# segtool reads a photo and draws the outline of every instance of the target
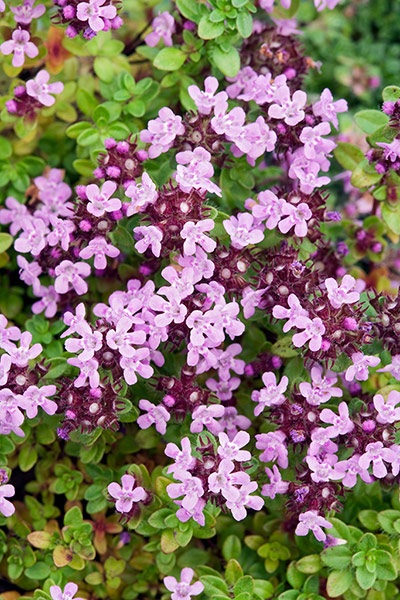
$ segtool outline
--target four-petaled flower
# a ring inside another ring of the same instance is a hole
[[[118,512],[123,513],[129,512],[132,508],[133,504],[145,500],[147,496],[147,494],[143,487],[140,486],[134,487],[136,482],[134,476],[126,474],[121,477],[122,486],[115,482],[110,483],[107,488],[110,496],[116,500],[115,507]]]

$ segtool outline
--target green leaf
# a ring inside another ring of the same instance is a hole
[[[271,346],[271,352],[276,355],[285,358],[290,358],[298,355],[298,350],[292,346],[292,336],[285,336],[280,339]]]
[[[198,34],[200,38],[207,40],[214,39],[220,36],[224,33],[225,26],[223,22],[213,22],[208,15],[204,15],[200,20],[198,27]]]
[[[30,470],[35,464],[38,458],[38,455],[36,450],[33,446],[25,445],[19,454],[18,459],[18,464],[21,471],[26,472]]]
[[[367,158],[358,163],[356,166],[351,177],[351,182],[354,187],[361,188],[367,188],[379,182],[382,177],[382,175],[378,173],[373,166],[369,164]]]
[[[384,101],[395,102],[400,98],[400,87],[399,87],[395,85],[390,85],[386,87],[385,87],[382,92],[382,97]]]
[[[4,252],[10,247],[13,242],[13,238],[10,234],[6,233],[0,233],[0,253]]]
[[[114,66],[113,62],[109,59],[104,57],[96,57],[94,61],[94,70],[96,74],[100,80],[106,83],[110,83],[113,81],[115,73]]]
[[[377,110],[369,109],[359,111],[359,112],[355,114],[354,118],[358,126],[367,134],[371,134],[379,128],[387,124],[389,120],[388,116],[382,112]]]
[[[240,34],[243,38],[247,38],[251,35],[253,27],[253,21],[252,17],[249,12],[245,11],[241,11],[238,15],[236,19],[236,23],[238,30]]]
[[[227,564],[225,571],[225,579],[230,585],[234,585],[239,578],[243,576],[243,571],[241,566],[239,562],[234,559],[230,559]]]
[[[68,510],[64,517],[64,524],[66,525],[70,525],[74,526],[79,525],[82,523],[82,514],[81,509],[77,506],[75,506]]]
[[[242,593],[247,593],[252,594],[253,592],[253,579],[251,576],[247,575],[242,577],[238,580],[234,586],[234,591],[235,597]]]
[[[196,23],[198,23],[200,17],[199,6],[197,0],[176,0],[176,5],[180,13],[187,19]]]
[[[73,167],[77,173],[87,177],[92,177],[93,175],[94,168],[95,168],[92,162],[88,159],[77,159],[73,161]]]
[[[301,558],[301,559],[296,562],[296,568],[302,573],[309,574],[313,574],[318,572],[322,567],[320,555],[316,554],[312,554]]]
[[[186,54],[181,50],[177,48],[171,47],[167,47],[160,50],[160,51],[155,58],[153,63],[155,67],[161,70],[170,71],[174,71],[179,69],[184,63],[186,59]]]
[[[323,564],[327,566],[337,570],[344,569],[350,565],[352,555],[349,549],[344,545],[338,545],[340,546],[335,546],[325,549],[321,554],[321,559]]]
[[[384,221],[391,231],[397,234],[400,234],[400,206],[394,206],[392,207],[387,204],[382,204],[381,211],[382,209],[382,217]]]
[[[254,594],[258,596],[263,600],[272,597],[274,592],[274,586],[270,581],[262,579],[254,579],[253,584]]]
[[[330,573],[327,580],[327,590],[329,597],[335,598],[342,595],[348,590],[351,585],[353,580],[353,576],[350,570],[335,570]]]
[[[370,573],[366,568],[362,566],[363,567],[357,567],[356,572],[356,578],[357,582],[362,589],[367,590],[371,588],[375,582],[376,578],[376,573]]]
[[[76,101],[79,108],[86,116],[90,116],[96,107],[97,107],[98,103],[95,98],[94,95],[83,89],[79,89],[76,96]]]
[[[400,511],[389,509],[388,510],[382,511],[378,514],[378,520],[380,524],[384,531],[390,534],[396,535],[397,533],[393,525],[396,520],[400,517]]]
[[[353,171],[358,164],[364,159],[364,154],[361,149],[354,145],[346,142],[338,142],[336,147],[333,152],[336,159],[343,168]]]
[[[200,577],[200,581],[204,584],[204,593],[211,598],[216,595],[229,595],[229,591],[225,581],[221,578],[215,576],[209,575],[205,575],[207,576]]]
[[[0,137],[0,160],[3,160],[9,158],[12,154],[12,146],[9,140],[4,137]]]
[[[25,570],[25,575],[30,579],[34,579],[41,580],[45,579],[49,576],[50,572],[50,567],[46,563],[42,562],[38,562]]]
[[[367,510],[361,510],[358,516],[359,520],[363,526],[367,529],[374,531],[379,529],[380,525],[378,519],[378,512],[373,510]]]
[[[226,561],[229,561],[230,558],[238,559],[241,553],[241,543],[239,538],[235,535],[231,535],[226,538],[223,544],[222,549],[222,554]]]
[[[240,57],[237,49],[231,46],[227,52],[222,51],[221,47],[215,46],[212,51],[211,56],[212,60],[217,68],[227,77],[235,77],[240,69]]]

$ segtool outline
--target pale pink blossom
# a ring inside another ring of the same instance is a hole
[[[62,82],[48,83],[51,75],[44,69],[37,74],[35,78],[27,81],[26,84],[26,90],[28,95],[34,98],[47,107],[52,106],[55,102],[55,98],[50,94],[58,94],[62,93],[64,86]]]
[[[23,67],[25,60],[25,53],[30,59],[34,58],[38,55],[39,51],[35,44],[30,41],[30,35],[28,31],[24,29],[18,28],[12,32],[12,39],[4,42],[0,45],[0,50],[3,55],[8,55],[13,53],[12,65],[15,67]]]

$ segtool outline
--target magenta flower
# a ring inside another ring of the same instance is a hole
[[[158,193],[156,189],[156,186],[147,173],[143,172],[141,183],[132,182],[125,191],[126,196],[131,199],[131,202],[124,206],[127,206],[126,214],[128,217],[139,212],[141,212],[150,204],[154,204],[158,197]]]
[[[204,490],[200,479],[191,475],[188,471],[180,471],[175,474],[175,479],[180,480],[181,483],[174,483],[170,484],[165,488],[170,498],[175,499],[184,496],[182,500],[182,507],[189,511],[194,508],[198,501],[204,495]]]
[[[229,220],[224,220],[223,225],[231,239],[231,245],[235,248],[241,249],[251,244],[256,244],[260,242],[264,239],[264,235],[262,231],[253,224],[254,220],[252,215],[249,213],[239,213],[237,217],[231,216]]]
[[[23,367],[27,366],[29,361],[37,357],[42,352],[42,348],[41,344],[37,343],[30,347],[32,340],[32,334],[28,331],[24,331],[21,336],[19,347],[10,342],[3,344],[3,347],[10,356],[13,364],[17,365],[19,367]]]
[[[103,6],[106,0],[89,0],[89,2],[80,2],[77,6],[76,18],[82,21],[88,21],[89,26],[94,32],[98,32],[104,29],[105,23],[103,19],[113,19],[117,13],[115,6],[110,4]]]
[[[376,442],[367,444],[365,453],[361,455],[358,462],[360,467],[363,469],[368,469],[372,462],[372,467],[373,475],[378,478],[384,478],[387,474],[387,469],[384,461],[390,463],[398,458],[395,453],[389,448],[384,447],[382,442]]]
[[[348,406],[345,402],[341,402],[338,407],[339,415],[337,415],[331,410],[326,408],[321,411],[320,416],[321,421],[331,424],[331,427],[327,427],[327,435],[332,438],[336,437],[339,435],[344,435],[352,431],[354,427],[354,424],[349,417],[349,411]]]
[[[330,178],[326,176],[319,176],[319,172],[321,167],[319,163],[315,161],[311,162],[308,162],[306,166],[298,165],[293,165],[293,174],[290,174],[291,177],[300,181],[300,190],[306,194],[311,194],[315,189],[328,184],[330,182]]]
[[[181,506],[182,502],[178,500],[173,501],[180,507],[176,513],[176,517],[182,522],[187,522],[191,518],[203,527],[205,524],[205,517],[203,511],[205,506],[205,502],[201,497],[192,509],[189,510],[184,508]]]
[[[330,126],[328,122],[323,122],[313,127],[305,127],[300,134],[300,140],[304,145],[304,154],[307,159],[314,160],[318,153],[326,154],[332,151],[336,145],[332,140],[322,138],[322,136],[330,133]]]
[[[205,427],[216,436],[221,430],[220,422],[216,421],[216,418],[223,416],[225,409],[222,405],[213,404],[208,406],[200,406],[195,409],[192,414],[192,422],[189,430],[193,433],[200,433],[203,429]]]
[[[232,440],[223,432],[218,433],[219,442],[220,444],[217,451],[218,455],[223,459],[227,459],[242,462],[251,460],[251,452],[244,450],[239,450],[244,446],[248,444],[250,440],[250,435],[244,431],[239,431]]]
[[[255,312],[255,309],[259,307],[262,308],[263,302],[263,297],[266,291],[266,287],[255,291],[249,286],[243,289],[241,302],[240,303],[243,308],[243,315],[245,319],[247,319],[253,316]]]
[[[167,11],[165,11],[154,18],[151,24],[153,31],[146,36],[144,40],[147,45],[151,47],[155,47],[162,38],[165,46],[172,46],[172,35],[175,30],[175,21],[172,15]]]
[[[325,326],[320,318],[309,319],[304,317],[301,326],[299,320],[297,327],[305,328],[302,332],[298,333],[293,336],[292,341],[295,347],[302,347],[308,340],[310,350],[314,352],[320,350],[322,343],[322,336],[325,332]]]
[[[299,390],[302,396],[306,399],[307,403],[313,406],[317,406],[328,401],[332,397],[340,397],[343,395],[343,391],[339,388],[334,386],[338,379],[336,375],[326,373],[325,377],[322,376],[322,368],[316,366],[311,369],[311,377],[312,383],[305,382],[301,382],[299,386]]]
[[[149,307],[158,313],[155,317],[155,325],[158,327],[165,327],[173,322],[178,323],[182,323],[185,319],[187,312],[187,307],[183,304],[181,304],[181,299],[176,291],[175,294],[171,293],[168,300],[166,300],[157,295],[152,296],[149,302]]]
[[[288,468],[288,452],[284,441],[286,437],[284,433],[278,430],[273,432],[260,434],[256,435],[256,448],[264,451],[260,456],[260,460],[264,462],[276,461],[279,466],[283,468]]]
[[[249,163],[254,166],[256,159],[263,155],[266,151],[271,152],[274,150],[277,139],[276,133],[269,128],[262,116],[259,116],[256,121],[243,127],[239,135],[234,138],[234,145],[232,151],[236,157],[238,154],[236,149],[246,154]]]
[[[125,380],[128,385],[134,385],[137,381],[137,373],[146,379],[150,378],[153,375],[154,369],[148,364],[150,352],[148,348],[138,348],[132,357],[121,357],[120,364],[123,370],[123,375]]]
[[[239,498],[239,490],[233,486],[238,485],[246,485],[250,483],[250,476],[243,471],[234,471],[235,467],[234,463],[228,459],[223,459],[218,466],[218,471],[211,473],[208,477],[208,486],[209,490],[215,493],[221,493],[226,500],[233,502]]]
[[[377,143],[376,145],[384,149],[383,157],[387,160],[393,162],[397,161],[400,157],[400,139],[396,139],[389,143],[381,142],[383,143]]]
[[[58,586],[54,585],[50,586],[49,590],[50,594],[52,600],[84,600],[79,597],[74,597],[78,590],[78,585],[71,582],[66,584],[63,590]]]
[[[51,94],[60,94],[64,88],[63,82],[48,83],[50,75],[46,70],[41,70],[34,79],[28,80],[26,83],[26,90],[28,95],[34,98],[46,107],[52,106],[55,102],[55,98]]]
[[[83,302],[76,306],[75,315],[69,311],[65,312],[63,316],[63,321],[68,327],[68,329],[62,333],[60,337],[63,338],[74,333],[78,331],[80,327],[78,326],[85,321],[85,317],[86,311],[85,306]]]
[[[380,361],[379,357],[371,356],[366,356],[361,352],[357,352],[352,354],[351,359],[353,361],[353,365],[349,366],[346,371],[345,376],[346,381],[352,381],[355,379],[361,381],[367,381],[369,374],[368,367],[374,367],[378,365]]]
[[[198,246],[199,246],[206,252],[213,252],[216,247],[216,241],[206,236],[204,232],[212,230],[215,225],[213,219],[206,219],[195,223],[192,221],[187,221],[180,232],[180,236],[185,240],[183,247],[183,251],[186,256],[190,256],[195,254]]]
[[[178,582],[176,578],[171,576],[164,577],[163,581],[166,588],[171,592],[171,600],[190,600],[191,596],[199,595],[204,589],[204,585],[199,581],[191,584],[194,574],[193,569],[186,567],[182,569],[180,576],[180,581]]]
[[[159,110],[159,117],[148,122],[148,129],[140,131],[140,141],[151,144],[148,150],[149,158],[156,158],[162,153],[167,152],[172,146],[175,140],[176,136],[183,135],[185,131],[185,127],[182,123],[182,117],[174,114],[167,106]]]
[[[284,324],[283,329],[284,334],[294,327],[302,328],[305,321],[308,317],[308,312],[301,305],[299,299],[293,294],[289,294],[287,301],[290,308],[286,308],[279,305],[275,305],[272,312],[273,316],[277,319],[288,319],[288,321]]]
[[[30,252],[34,257],[38,256],[47,244],[46,236],[50,231],[42,219],[36,218],[31,218],[22,224],[23,231],[19,237],[14,241],[14,247],[17,252],[26,253]]]
[[[328,297],[330,302],[333,307],[338,309],[344,304],[352,304],[356,302],[360,299],[360,294],[354,290],[357,281],[350,275],[346,274],[343,278],[340,287],[335,279],[331,278],[326,279],[324,283],[328,292]]]
[[[246,417],[242,415],[239,415],[237,410],[235,407],[231,407],[227,406],[229,407],[225,407],[225,411],[219,422],[222,429],[226,431],[228,436],[231,441],[235,436],[239,429],[248,429],[251,425],[251,421]]]
[[[133,347],[134,344],[144,344],[146,337],[145,331],[129,331],[132,327],[133,323],[131,318],[127,316],[123,316],[118,321],[115,328],[108,331],[106,335],[106,342],[109,348],[120,351],[119,352],[122,356],[129,357],[134,356],[136,351]]]
[[[0,391],[0,434],[7,435],[13,431],[18,437],[24,437],[24,433],[20,426],[24,421],[24,416],[20,409],[19,401],[16,394],[8,388],[2,388]]]
[[[304,110],[307,100],[307,96],[304,91],[298,90],[294,92],[292,99],[290,97],[290,88],[287,86],[281,86],[276,90],[275,97],[275,103],[269,107],[268,112],[269,117],[276,119],[283,119],[287,125],[294,126],[304,119],[305,114]]]
[[[13,504],[5,498],[11,497],[15,495],[15,489],[13,485],[10,484],[0,485],[0,512],[6,517],[8,517],[15,513],[15,508]]]
[[[373,482],[373,478],[369,473],[367,469],[363,468],[359,465],[360,454],[355,453],[349,459],[338,462],[335,466],[336,470],[342,474],[342,484],[347,487],[351,488],[355,486],[357,482],[357,475],[359,475],[364,482],[368,484]]]
[[[57,403],[47,397],[52,396],[57,392],[55,385],[47,385],[39,388],[35,386],[29,386],[22,395],[17,396],[20,405],[26,412],[28,418],[34,418],[38,413],[38,408],[41,407],[48,415],[54,415],[58,407]]]
[[[92,359],[94,355],[103,345],[103,334],[99,331],[93,331],[92,327],[87,322],[83,321],[77,329],[77,333],[82,337],[78,338],[68,338],[65,342],[65,347],[68,352],[76,353],[82,350],[81,354],[79,355],[79,359],[85,361]]]
[[[313,104],[313,109],[314,115],[330,122],[337,128],[338,126],[338,122],[337,113],[347,112],[348,108],[347,102],[343,99],[333,102],[333,97],[331,91],[326,87],[321,94],[320,100]]]
[[[67,363],[80,369],[79,377],[75,379],[74,384],[75,387],[79,388],[87,385],[88,380],[91,388],[98,388],[100,380],[100,376],[98,371],[99,365],[98,361],[94,359],[90,359],[83,362],[80,357],[72,357],[67,359]]]
[[[164,452],[168,457],[173,458],[175,462],[169,466],[167,472],[172,474],[178,471],[188,471],[194,467],[196,463],[196,459],[191,455],[191,446],[189,438],[186,437],[181,440],[181,444],[182,450],[174,443],[168,443],[164,451]]]
[[[217,102],[226,101],[228,97],[226,92],[222,91],[216,94],[219,84],[217,78],[208,76],[204,81],[204,91],[202,91],[195,85],[188,86],[188,93],[195,103],[200,114],[209,115]]]
[[[117,198],[113,198],[111,197],[117,188],[117,184],[113,181],[105,181],[100,190],[96,184],[91,184],[87,186],[85,191],[89,202],[87,205],[87,211],[91,214],[97,217],[103,216],[105,212],[111,212],[119,210],[122,205],[121,201]]]
[[[239,496],[233,501],[227,501],[226,504],[227,508],[231,511],[232,515],[236,521],[243,520],[247,515],[246,506],[254,510],[261,510],[264,505],[264,500],[259,496],[254,496],[250,494],[258,489],[258,484],[254,481],[253,481],[241,486],[238,490]]]
[[[198,189],[201,193],[210,192],[221,196],[222,193],[220,188],[210,181],[210,177],[214,174],[214,169],[211,163],[211,155],[208,151],[201,147],[197,147],[194,151],[185,151],[177,153],[176,158],[178,164],[176,172],[174,176],[181,190],[187,193],[194,189]]]
[[[311,479],[317,483],[326,482],[333,480],[340,480],[342,477],[342,473],[336,470],[335,466],[338,460],[337,456],[334,454],[327,454],[322,458],[315,456],[307,456],[305,460],[311,471]]]
[[[43,4],[39,4],[35,7],[33,7],[35,0],[25,0],[21,6],[15,7],[10,6],[10,10],[13,12],[15,21],[20,24],[25,25],[29,25],[33,19],[39,18],[44,14],[46,9]],[[3,0],[1,4],[0,2],[0,12],[5,9],[5,6]],[[2,4],[4,8],[1,8]]]
[[[307,222],[312,216],[312,212],[306,203],[302,203],[295,205],[287,202],[282,207],[283,216],[288,215],[279,222],[278,227],[282,233],[287,233],[293,226],[295,235],[301,237],[305,237],[308,231]]]
[[[158,293],[166,296],[170,300],[179,298],[181,300],[192,294],[194,290],[195,274],[193,269],[189,268],[184,268],[181,272],[172,266],[167,266],[162,270],[161,275],[171,286],[163,286],[159,288]]]
[[[214,379],[210,378],[206,380],[206,384],[209,389],[213,391],[222,402],[228,400],[232,399],[232,392],[238,388],[241,382],[239,378],[234,377],[227,380],[218,381]]]
[[[262,495],[274,499],[276,496],[276,494],[283,494],[287,492],[289,484],[288,482],[282,480],[281,474],[277,466],[273,464],[273,471],[266,466],[265,471],[268,476],[270,480],[270,484],[264,484],[261,491]]]
[[[226,78],[229,82],[234,82],[225,89],[230,99],[231,98],[235,98],[239,95],[242,90],[247,88],[257,78],[257,74],[249,65],[239,70],[238,74],[232,78]]]
[[[273,192],[267,190],[259,193],[257,197],[258,203],[254,203],[251,208],[252,213],[256,220],[265,221],[267,222],[265,224],[268,230],[274,229],[284,215],[283,208],[286,206],[287,202],[283,199],[278,198]]]
[[[397,406],[400,402],[400,392],[396,390],[389,391],[389,393],[385,403],[384,397],[380,394],[376,394],[373,399],[374,406],[377,412],[378,412],[377,421],[384,424],[390,423],[394,423],[400,420],[400,406],[398,409]]]
[[[84,259],[88,259],[94,256],[94,267],[97,269],[105,269],[107,266],[107,262],[106,255],[112,258],[116,258],[120,254],[120,250],[107,242],[103,237],[97,237],[91,240],[90,240],[88,245],[79,252],[79,257]]]
[[[133,504],[141,501],[146,498],[147,494],[143,487],[134,487],[136,482],[134,476],[126,474],[121,477],[122,486],[115,482],[110,483],[107,488],[110,495],[116,500],[115,507],[118,512],[123,513],[129,512],[132,508]]]
[[[288,380],[287,376],[283,376],[279,384],[277,384],[276,377],[273,372],[265,372],[262,377],[262,380],[265,386],[260,391],[256,390],[252,392],[251,397],[253,401],[258,403],[254,411],[255,416],[260,415],[267,406],[268,408],[281,405],[286,401],[286,397],[284,395],[288,385]]]
[[[228,113],[226,112],[228,108],[228,102],[221,100],[223,101],[218,101],[214,107],[214,116],[211,120],[211,128],[219,135],[223,135],[225,134],[230,141],[234,141],[237,136],[239,135],[246,119],[246,114],[241,107],[235,107]]]
[[[143,399],[139,401],[139,408],[147,412],[147,414],[139,416],[137,420],[138,426],[142,429],[146,429],[154,424],[156,431],[163,435],[166,431],[167,423],[170,419],[170,414],[163,405],[154,405],[147,400]]]
[[[28,31],[24,29],[18,28],[12,32],[12,39],[4,42],[0,45],[0,50],[3,55],[8,55],[13,53],[12,65],[15,67],[22,67],[25,61],[25,54],[30,58],[34,58],[38,55],[39,51],[35,44],[30,41],[30,35]]]
[[[311,530],[315,537],[318,541],[326,541],[326,535],[322,528],[332,528],[332,524],[324,518],[318,514],[317,510],[311,510],[300,514],[299,518],[299,522],[295,530],[295,534],[301,536],[305,536]]]
[[[36,286],[34,283],[33,290],[35,296],[42,298],[32,305],[32,312],[35,314],[39,314],[44,311],[45,316],[48,318],[52,318],[56,314],[58,307],[58,302],[60,299],[59,293],[58,295],[53,286],[46,287],[39,284],[41,283],[36,283]]]
[[[73,263],[69,260],[63,260],[55,269],[56,278],[54,286],[57,293],[64,294],[73,289],[79,295],[85,294],[88,290],[88,285],[82,277],[87,277],[90,275],[91,269],[87,263]]]

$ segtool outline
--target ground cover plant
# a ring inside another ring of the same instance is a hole
[[[0,599],[4,600],[155,599],[170,600],[320,600],[326,598],[386,600],[399,597],[400,550],[400,297],[400,88],[396,79],[400,51],[389,2],[339,2],[335,0],[185,0],[154,2],[134,0],[0,0],[1,99],[0,170]],[[330,53],[324,35],[338,51]]]

